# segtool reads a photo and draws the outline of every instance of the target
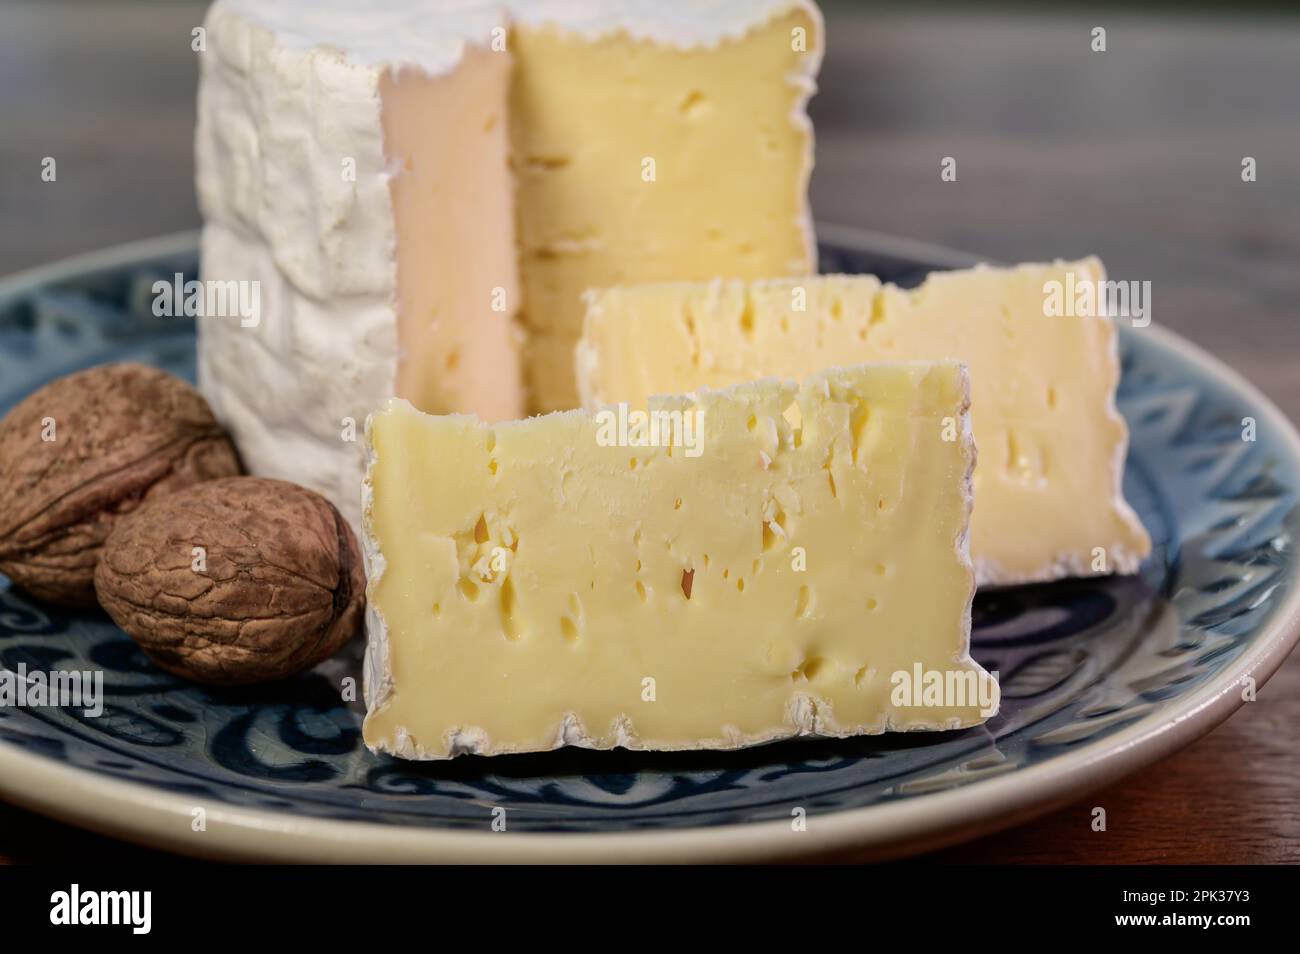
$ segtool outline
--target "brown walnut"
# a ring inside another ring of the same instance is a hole
[[[236,452],[205,401],[187,382],[158,369],[133,362],[94,367],[51,382],[21,401],[0,422],[0,570],[18,586],[41,600],[81,606],[94,605],[93,574],[101,546],[119,517],[146,501],[202,481],[241,473]]]
[[[118,524],[106,544],[94,579],[100,602],[118,624],[137,641],[147,655],[166,671],[199,682],[218,685],[248,684],[282,678],[314,666],[339,650],[360,628],[365,604],[365,576],[355,535],[335,507],[318,494],[291,483],[254,477],[235,477],[200,484],[146,505]]]

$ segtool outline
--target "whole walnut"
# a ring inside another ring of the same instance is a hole
[[[162,669],[203,684],[230,685],[271,681],[311,667],[334,654],[360,629],[365,605],[365,575],[356,539],[337,509],[320,495],[292,483],[253,477],[237,477],[203,483],[150,503],[119,523],[106,544],[94,579],[100,602],[112,617]]]
[[[0,570],[18,586],[42,600],[80,606],[94,605],[93,575],[100,548],[120,516],[149,500],[202,481],[241,473],[237,453],[204,400],[186,381],[158,369],[133,362],[94,367],[51,382],[24,399],[0,421]]]

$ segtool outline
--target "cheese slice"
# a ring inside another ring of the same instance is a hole
[[[370,572],[364,739],[372,749],[414,759],[546,750],[569,744],[593,748],[726,749],[797,735],[841,736],[907,729],[949,729],[979,724],[998,707],[996,682],[967,655],[974,580],[967,550],[973,448],[967,426],[967,379],[963,366],[948,361],[834,369],[813,376],[802,386],[769,380],[650,402],[655,428],[629,410],[573,411],[493,426],[470,416],[428,416],[397,399],[370,418],[365,539]]]
[[[582,322],[581,292],[590,286],[724,274],[750,278],[815,271],[815,249],[806,199],[813,135],[804,110],[821,57],[822,20],[811,0],[655,0],[395,0],[375,7],[348,0],[216,0],[204,23],[196,146],[198,196],[203,214],[202,278],[260,289],[257,320],[209,315],[199,322],[199,387],[234,438],[251,473],[291,480],[320,491],[357,525],[363,455],[357,425],[379,402],[396,395],[431,413],[470,412],[492,421],[578,405],[571,356]]]
[[[642,285],[591,292],[577,359],[579,385],[588,408],[619,400],[643,407],[650,395],[721,386],[769,375],[800,377],[840,363],[953,358],[968,363],[972,378],[972,422],[980,457],[975,477],[972,553],[980,583],[1008,584],[1136,570],[1151,548],[1148,535],[1124,498],[1121,485],[1128,435],[1113,401],[1119,377],[1115,326],[1110,318],[1049,315],[1050,282],[1068,289],[1105,280],[1099,259],[934,273],[917,290],[904,290],[869,276],[830,275],[803,279]]]

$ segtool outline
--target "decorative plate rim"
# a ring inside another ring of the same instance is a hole
[[[300,817],[284,811],[209,805],[205,833],[191,831],[193,800],[138,783],[108,778],[0,742],[0,795],[11,803],[100,833],[184,854],[226,859],[313,862],[685,862],[774,860],[850,852],[859,858],[887,858],[941,847],[1042,815],[1175,752],[1217,726],[1245,703],[1238,688],[1248,675],[1261,687],[1300,640],[1300,586],[1290,591],[1264,633],[1229,671],[1100,740],[1040,764],[951,790],[814,816],[797,835],[784,820],[654,832],[510,833],[398,828],[377,823]],[[182,254],[196,248],[199,232],[191,231],[106,248],[0,278],[0,300],[33,286],[149,258]],[[1300,436],[1285,415],[1249,381],[1192,343],[1156,324],[1142,330],[1156,345],[1251,401],[1260,424],[1271,429],[1294,469],[1300,472]],[[972,266],[982,258],[936,245],[835,224],[818,224],[818,240],[841,246],[958,267]]]

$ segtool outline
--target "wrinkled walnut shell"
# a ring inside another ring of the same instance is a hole
[[[365,575],[356,538],[335,507],[318,494],[291,483],[252,477],[237,477],[207,482],[150,503],[119,523],[107,542],[94,578],[100,602],[112,617],[161,668],[187,679],[218,686],[273,681],[309,668],[330,657],[356,633],[362,623],[365,601]]]
[[[94,606],[93,574],[101,546],[119,517],[146,501],[202,481],[241,473],[236,451],[202,397],[188,383],[166,372],[139,363],[101,365],[54,381],[22,400],[0,423],[0,571],[37,599],[79,606]]]

